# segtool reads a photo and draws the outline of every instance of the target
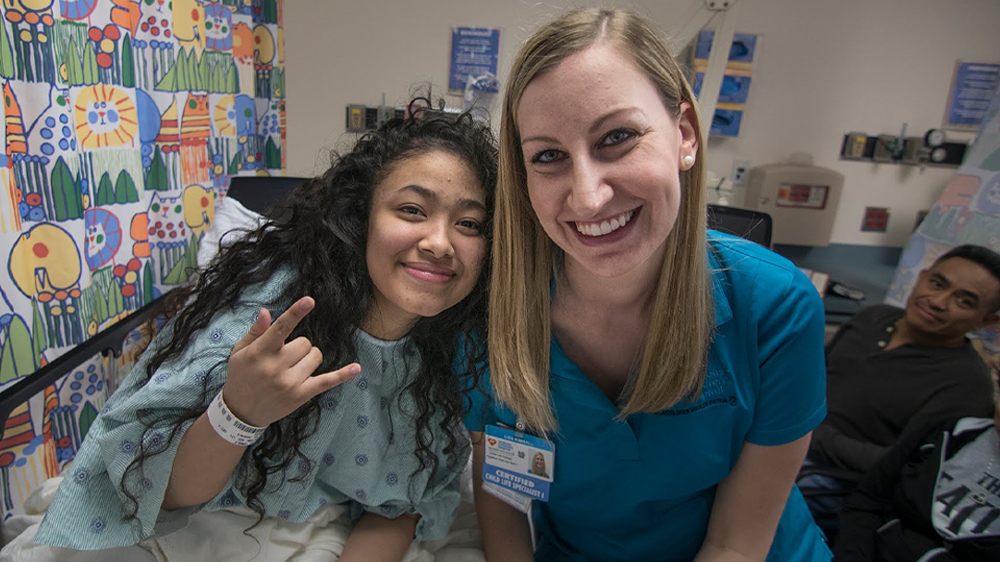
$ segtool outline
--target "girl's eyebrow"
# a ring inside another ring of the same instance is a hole
[[[439,200],[438,194],[434,191],[426,187],[415,184],[410,184],[401,188],[399,192],[411,191],[415,193],[419,196],[427,200],[435,202]],[[461,209],[465,209],[470,208],[480,210],[485,213],[486,209],[485,205],[481,202],[475,199],[467,198],[460,198],[457,202],[457,206]]]

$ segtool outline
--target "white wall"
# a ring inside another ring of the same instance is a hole
[[[955,60],[1000,61],[1000,1],[988,0],[740,0],[736,31],[761,34],[760,50],[740,139],[711,139],[708,144],[709,168],[728,176],[734,159],[746,159],[754,165],[786,160],[793,151],[810,153],[816,164],[842,172],[847,177],[833,233],[833,243],[903,246],[919,211],[931,207],[955,170],[841,161],[837,158],[845,131],[896,134],[905,121],[912,136],[941,125]],[[542,4],[520,0],[426,0],[415,2],[380,0],[288,0],[284,5],[289,175],[310,175],[324,170],[329,160],[329,149],[348,144],[355,136],[344,133],[345,106],[350,103],[377,105],[384,91],[389,104],[404,104],[413,86],[430,81],[442,95],[447,84],[450,28],[455,25],[501,28],[501,80],[521,40],[537,25],[567,7],[587,4],[554,0]],[[680,30],[694,0],[642,0],[612,3],[644,13],[669,32]],[[859,230],[865,205],[891,208],[888,233],[864,233]],[[949,131],[949,140],[970,140],[971,136]],[[449,105],[460,106],[461,98],[449,96]]]

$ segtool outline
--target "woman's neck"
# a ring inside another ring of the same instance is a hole
[[[654,267],[643,265],[621,276],[610,278],[596,276],[567,257],[557,283],[556,299],[564,299],[598,309],[612,308],[627,311],[647,308],[655,297],[656,290],[660,275],[662,260],[657,261]]]

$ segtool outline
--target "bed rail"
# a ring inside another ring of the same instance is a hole
[[[3,439],[6,421],[15,408],[65,375],[82,363],[98,354],[121,356],[125,339],[131,331],[145,322],[159,309],[173,292],[171,290],[75,347],[35,372],[20,379],[12,385],[0,392],[0,440]]]

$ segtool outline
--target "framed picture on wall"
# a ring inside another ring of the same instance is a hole
[[[459,95],[464,93],[470,76],[475,79],[488,74],[496,78],[498,71],[498,63],[500,44],[500,29],[492,28],[452,27],[449,67],[449,93]],[[493,88],[492,93],[497,93],[498,88]]]
[[[1000,83],[1000,63],[967,62],[957,61],[955,67],[942,128],[953,130],[976,132]]]

